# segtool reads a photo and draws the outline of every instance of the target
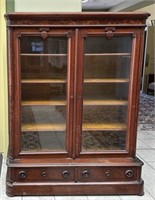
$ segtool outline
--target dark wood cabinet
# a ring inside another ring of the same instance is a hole
[[[9,77],[9,141],[7,181],[7,192],[8,196],[21,195],[76,195],[107,194],[143,194],[143,181],[141,177],[141,168],[143,164],[136,156],[136,143],[140,80],[143,51],[143,34],[148,13],[99,13],[14,13],[6,15],[8,31],[8,55]]]

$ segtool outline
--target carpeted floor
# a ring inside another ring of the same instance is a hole
[[[155,129],[155,96],[154,96],[143,94],[141,92],[140,97],[140,104],[139,108],[138,125],[138,130],[143,130],[154,131]]]
[[[23,152],[24,151],[31,150],[29,151],[36,150],[41,150],[41,146],[38,132],[33,131],[29,131],[27,132],[22,132],[22,139],[21,144]],[[29,124],[34,123],[34,118],[32,110],[30,106],[22,107],[22,123],[25,124]]]

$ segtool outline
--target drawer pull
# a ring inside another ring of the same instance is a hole
[[[110,172],[108,171],[106,171],[105,174],[108,178],[110,176]]]
[[[47,174],[44,170],[44,172],[42,172],[42,176],[45,177],[47,176]]]
[[[89,178],[90,173],[88,172],[90,171],[85,170],[85,172],[84,170],[82,174],[83,178]]]
[[[64,178],[68,178],[70,174],[69,171],[65,170],[66,171],[63,171],[62,175]]]
[[[19,174],[19,178],[23,179],[27,178],[25,177],[27,176],[25,171],[20,171]]]
[[[126,177],[130,178],[133,177],[133,171],[131,170],[127,170],[125,173]]]

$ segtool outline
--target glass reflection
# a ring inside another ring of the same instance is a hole
[[[48,38],[44,39],[42,37],[38,36],[25,36],[21,38],[21,53],[31,53],[54,54],[66,54],[67,50],[67,42],[66,37],[56,36],[58,37],[50,36]]]
[[[84,99],[83,110],[82,141],[82,145],[81,150],[85,152],[88,151],[92,152],[97,151],[124,150],[126,143],[126,134],[127,122],[128,98],[130,70],[131,60],[132,38],[131,36],[114,36],[109,40],[107,37],[99,35],[100,36],[89,36],[85,39],[85,43],[84,48],[85,48],[84,63],[84,72],[83,95]]]
[[[102,78],[107,79],[111,78],[112,79],[116,78],[120,78],[124,79],[129,77],[130,69],[130,61],[131,57],[126,55],[127,56],[115,56],[117,55],[109,56],[96,56],[93,55],[89,56],[85,56],[85,75],[84,73],[85,78]]]
[[[41,83],[33,84],[35,83],[27,84],[23,83],[22,86],[22,92],[21,94],[23,102],[25,100],[65,100],[66,98],[66,83]]]
[[[127,100],[128,98],[128,83],[85,83],[84,86],[84,99],[94,99],[100,100],[109,99],[117,100],[115,99],[122,100]]]
[[[23,151],[36,150],[54,150],[52,151],[59,150],[65,150],[65,138],[66,124],[65,126],[66,120],[66,116],[65,107],[63,106],[23,106],[22,109],[21,114],[22,114],[21,118],[22,122],[22,149]],[[38,145],[37,149],[33,148]],[[30,148],[27,147],[29,146]]]
[[[120,131],[121,132],[103,131],[83,131],[82,152],[83,151],[89,151],[91,152],[96,151],[100,151],[117,150],[121,150],[125,149],[126,132]]]
[[[111,123],[127,123],[126,115],[127,113],[127,106],[91,106],[91,109],[90,106],[84,106],[83,111],[83,121],[84,125],[86,123],[100,124]]]
[[[26,56],[26,55],[21,57],[21,66],[22,64],[21,73],[22,79],[64,79],[66,78],[67,68],[67,57],[65,56],[67,55],[58,57],[58,56],[36,56]]]
[[[25,36],[21,38],[21,107],[21,118],[22,124],[21,129],[22,133],[21,138],[21,151],[49,151],[66,152],[66,113],[67,79],[66,81],[67,73],[67,41],[66,37],[56,36],[52,37],[52,35],[45,39],[39,36]]]
[[[131,53],[132,43],[132,36],[115,36],[110,39],[104,36],[96,36],[98,37],[92,36],[88,36],[90,37],[87,37],[85,45],[85,53],[119,53]]]
[[[22,151],[58,151],[64,151],[65,149],[65,136],[64,132],[60,131],[40,131],[25,131],[27,132],[22,132],[22,138],[21,147]]]

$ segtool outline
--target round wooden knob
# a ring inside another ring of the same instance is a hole
[[[90,173],[88,172],[90,171],[87,170],[83,171],[82,176],[85,178],[89,178]]]
[[[62,175],[64,178],[68,178],[70,174],[69,171],[65,170],[66,171],[63,171]]]
[[[25,177],[27,176],[25,171],[20,171],[19,174],[19,178],[23,179],[27,178]]]
[[[125,173],[126,177],[130,178],[133,177],[133,171],[131,170],[127,170]]]

